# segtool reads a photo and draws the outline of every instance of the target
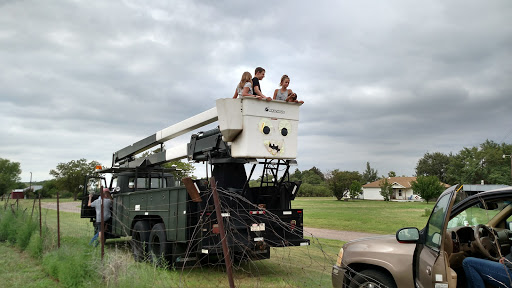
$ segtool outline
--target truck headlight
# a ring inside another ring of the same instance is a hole
[[[337,257],[336,266],[341,267],[342,260],[344,251],[343,248],[340,248],[339,252]]]

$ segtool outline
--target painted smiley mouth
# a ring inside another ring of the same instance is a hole
[[[278,154],[282,155],[284,151],[284,142],[282,141],[278,141],[272,140],[274,141],[269,140],[266,140],[265,139],[264,144],[268,152],[273,155],[277,155]]]

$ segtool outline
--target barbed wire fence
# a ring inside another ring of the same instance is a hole
[[[251,211],[263,211],[258,206],[252,203],[237,192],[218,188],[221,211],[230,217],[223,217],[226,235],[221,237],[216,226],[215,209],[209,205],[203,205],[202,208],[187,214],[189,220],[184,227],[163,227],[166,235],[178,235],[167,240],[171,249],[163,261],[158,261],[146,247],[140,264],[134,260],[136,241],[131,238],[133,227],[116,225],[117,232],[127,236],[115,239],[107,239],[105,243],[105,259],[101,262],[100,243],[90,242],[94,234],[94,227],[88,218],[80,218],[81,202],[64,199],[42,199],[39,207],[39,199],[25,199],[18,209],[23,209],[35,222],[40,223],[39,230],[45,241],[45,250],[50,251],[68,245],[88,245],[104,272],[103,277],[108,287],[121,287],[123,281],[134,281],[135,270],[142,270],[151,274],[150,279],[144,280],[153,287],[229,287],[224,254],[220,248],[221,241],[227,239],[229,246],[229,254],[235,287],[322,287],[329,283],[331,267],[336,260],[336,254],[341,244],[330,251],[325,251],[321,240],[303,232],[303,227],[291,227],[291,223],[282,221],[279,216],[267,210],[265,214],[252,214]],[[261,246],[262,255],[268,255],[270,259],[256,260],[263,257],[256,257],[254,250],[254,239],[248,239],[247,235],[257,236],[261,231],[244,232],[243,229],[251,229],[246,225],[247,221],[255,223],[273,223],[265,225],[265,233],[275,239],[272,246]],[[127,222],[132,208],[116,200],[118,213],[112,215],[113,221],[118,224]],[[182,207],[198,206],[191,199],[176,199],[180,201],[161,202],[154,210],[169,210],[169,206]],[[282,235],[285,230],[298,238],[307,237],[312,244],[308,246],[289,246],[287,235]],[[213,194],[210,188],[208,191],[201,191],[209,202]],[[208,254],[200,252],[206,244],[210,247]],[[9,202],[9,209],[17,209]],[[151,229],[147,229],[144,233],[151,234]]]

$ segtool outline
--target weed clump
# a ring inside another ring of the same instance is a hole
[[[61,284],[65,287],[89,287],[95,284],[99,284],[101,280],[95,270],[95,264],[93,260],[92,253],[87,245],[74,243],[63,245],[59,249],[46,253],[43,257],[43,269],[51,276],[58,279]]]

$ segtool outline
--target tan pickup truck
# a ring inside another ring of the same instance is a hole
[[[395,235],[382,236],[355,240],[345,244],[340,250],[336,264],[332,267],[332,287],[397,287],[401,288],[420,287],[451,288],[468,286],[461,262],[467,257],[476,257],[498,261],[500,256],[509,253],[512,240],[512,187],[482,192],[466,198],[455,204],[457,198],[458,186],[452,186],[442,193],[434,207],[426,226],[421,230],[412,227],[399,229]]]

